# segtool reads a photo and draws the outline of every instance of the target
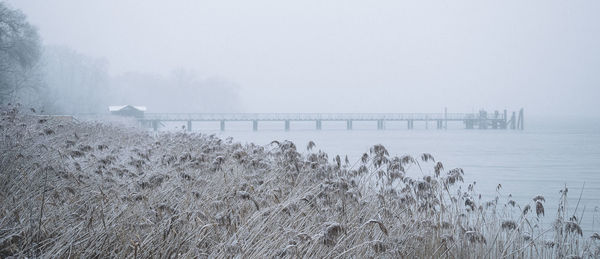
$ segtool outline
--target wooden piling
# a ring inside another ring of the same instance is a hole
[[[377,129],[379,130],[383,130],[385,128],[384,125],[384,120],[377,120]]]
[[[524,110],[522,107],[519,112],[518,123],[517,128],[520,130],[524,130]]]
[[[510,128],[513,130],[517,129],[516,128],[516,114],[513,110],[510,122]]]
[[[444,129],[447,129],[448,118],[447,113],[447,107],[445,107],[444,110]]]

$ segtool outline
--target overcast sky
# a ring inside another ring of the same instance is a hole
[[[480,108],[513,110],[524,107],[529,114],[557,113],[563,115],[579,112],[600,117],[600,5],[600,1],[525,1],[521,0],[489,1],[398,1],[305,0],[299,1],[269,0],[212,1],[172,0],[168,1],[150,0],[8,0],[11,6],[22,10],[39,30],[46,44],[66,45],[86,55],[107,59],[112,75],[133,71],[166,75],[176,69],[191,69],[205,77],[216,76],[235,82],[239,86],[245,112],[437,112],[446,106],[453,112],[471,112]]]

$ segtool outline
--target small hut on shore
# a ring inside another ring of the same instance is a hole
[[[140,118],[144,116],[144,112],[146,111],[146,107],[142,106],[123,105],[121,106],[109,106],[108,108],[111,115],[116,115],[123,116]]]

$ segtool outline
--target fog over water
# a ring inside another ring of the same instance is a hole
[[[273,140],[293,140],[304,152],[309,141],[314,141],[317,148],[329,153],[331,158],[336,155],[347,156],[351,164],[358,167],[361,154],[369,152],[369,148],[376,144],[383,144],[393,156],[410,155],[417,158],[423,153],[430,153],[448,169],[459,167],[465,169],[465,184],[476,182],[475,188],[482,193],[484,202],[490,200],[499,195],[505,203],[509,194],[523,207],[536,195],[544,195],[548,201],[546,211],[549,216],[543,223],[549,226],[555,216],[560,195],[559,191],[566,186],[569,190],[569,207],[572,212],[578,207],[577,217],[582,218],[582,226],[587,233],[597,232],[600,228],[600,123],[583,120],[560,121],[560,123],[531,119],[525,131],[500,130],[465,130],[458,124],[450,124],[448,130],[438,130],[431,126],[427,130],[423,124],[415,125],[415,130],[407,130],[405,123],[388,123],[386,131],[376,130],[375,122],[354,122],[354,130],[346,131],[344,123],[331,122],[323,126],[323,131],[314,131],[314,123],[300,122],[292,124],[290,132],[284,132],[282,122],[261,122],[260,130],[252,133],[250,123],[231,123],[225,132],[218,132],[218,125],[209,123],[194,125],[202,132],[213,133],[245,143],[251,142],[267,146]],[[432,169],[424,165],[425,174],[430,174]],[[420,177],[418,170],[413,170],[413,176]],[[498,184],[502,185],[500,191],[495,190]]]
[[[429,1],[380,1],[373,3],[358,1],[197,1],[117,0],[95,1],[61,0],[8,0],[8,4],[23,11],[38,29],[44,44],[66,46],[86,56],[103,60],[110,75],[119,78],[130,73],[168,77],[178,70],[192,71],[199,79],[218,78],[233,86],[236,98],[223,97],[209,108],[193,107],[194,111],[288,112],[440,112],[444,106],[455,112],[501,109],[513,110],[524,107],[528,115],[549,117],[575,115],[599,118],[597,100],[600,96],[600,22],[598,16],[600,3],[596,1],[461,1],[451,2]],[[177,100],[161,101],[138,99],[120,99],[116,96],[109,102],[129,101],[155,112],[175,111],[186,112],[185,105],[179,105]],[[226,99],[237,100],[234,108]],[[159,96],[166,91],[149,91]],[[184,101],[190,104],[195,99],[189,98]]]
[[[0,183],[0,257],[103,257],[266,258],[270,257],[443,258],[600,258],[600,0],[460,0],[454,1],[248,0],[0,0]]]
[[[402,124],[389,122],[385,131],[375,131],[373,123],[354,122],[354,131],[345,131],[343,123],[325,122],[323,131],[315,131],[312,123],[292,123],[292,131],[285,132],[279,122],[261,122],[259,132],[252,132],[249,123],[228,123],[226,132],[219,132],[216,123],[194,123],[194,130],[265,145],[275,139],[296,141],[301,147],[313,139],[318,148],[356,160],[374,144],[383,143],[394,155],[431,153],[450,167],[464,167],[469,181],[478,181],[478,188],[490,198],[499,182],[520,201],[526,201],[536,194],[544,193],[551,199],[558,199],[558,190],[566,184],[577,193],[585,183],[583,206],[588,206],[584,224],[586,230],[597,229],[593,223],[597,217],[600,193],[600,130],[598,101],[600,94],[600,2],[594,1],[467,1],[447,2],[425,1],[303,1],[291,2],[260,0],[254,1],[147,1],[9,0],[8,4],[23,11],[31,23],[37,27],[44,44],[49,86],[57,87],[57,112],[105,112],[107,105],[123,104],[146,105],[150,112],[440,112],[447,106],[450,112],[465,112],[526,109],[526,131],[464,131],[461,125],[451,125],[450,130],[426,130],[419,124],[411,132]],[[182,125],[167,122],[163,130],[178,131]]]

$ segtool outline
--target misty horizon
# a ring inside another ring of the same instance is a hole
[[[509,258],[600,258],[600,71],[600,1],[541,0],[377,1],[338,0],[324,1],[232,0],[210,1],[182,0],[0,0],[0,199],[0,258]]]
[[[63,46],[91,59],[104,62],[110,83],[132,77],[157,78],[165,84],[176,71],[186,71],[205,83],[217,78],[221,85],[208,88],[222,87],[234,95],[211,105],[211,109],[168,106],[178,99],[143,101],[142,96],[130,104],[149,106],[149,111],[160,112],[398,112],[441,112],[445,106],[453,112],[476,112],[481,109],[513,111],[523,107],[529,116],[559,116],[600,117],[596,102],[600,95],[600,74],[596,71],[600,64],[600,19],[596,15],[600,9],[600,3],[581,1],[564,4],[558,1],[508,2],[501,3],[464,1],[451,4],[388,1],[368,5],[358,2],[328,2],[304,1],[300,3],[280,3],[276,1],[229,2],[157,1],[103,1],[99,2],[12,0],[7,4],[21,10],[38,30],[45,46]],[[109,100],[111,105],[129,104],[117,96]],[[188,95],[182,102],[190,103],[195,100]]]

